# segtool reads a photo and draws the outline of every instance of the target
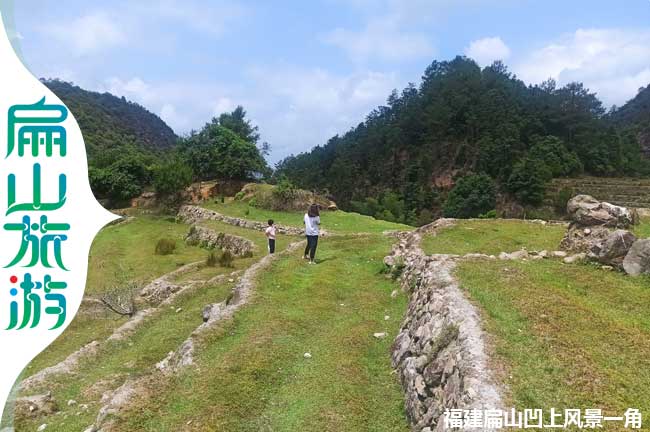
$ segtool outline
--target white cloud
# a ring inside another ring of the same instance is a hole
[[[567,35],[534,51],[515,64],[514,70],[520,78],[530,83],[538,83],[548,78],[554,78],[560,85],[573,81],[580,81],[597,94],[605,104],[621,104],[635,96],[639,87],[648,85],[650,81],[650,30],[606,29],[579,29],[575,33]]]
[[[220,114],[228,112],[232,112],[236,107],[236,105],[230,98],[226,97],[219,97],[215,103],[213,109],[213,114],[215,117],[220,115]]]
[[[101,92],[108,92],[119,97],[123,96],[129,100],[139,103],[162,118],[178,134],[183,134],[200,127],[214,116],[226,111],[231,111],[238,104],[246,104],[239,99],[235,100],[232,96],[228,96],[224,86],[220,86],[214,83],[188,82],[181,82],[173,81],[158,83],[148,82],[138,77],[124,79],[117,77],[112,77],[94,87]]]
[[[425,35],[413,32],[404,31],[391,19],[375,19],[368,22],[362,30],[356,31],[338,28],[328,33],[321,38],[325,42],[345,50],[351,59],[361,62],[377,58],[386,61],[398,61],[415,59],[431,55],[434,51],[431,43]]]
[[[510,49],[503,41],[500,37],[487,37],[470,42],[470,46],[465,49],[465,54],[476,61],[482,67],[487,66],[497,60],[505,61],[509,58],[511,53]]]
[[[86,14],[69,22],[52,24],[44,28],[44,32],[58,41],[70,47],[76,56],[84,56],[121,45],[127,42],[126,34],[124,30],[118,23],[118,19],[102,11]]]
[[[346,0],[342,2],[364,11],[365,17],[364,23],[359,29],[339,28],[334,29],[322,35],[321,39],[324,43],[335,46],[345,51],[352,60],[360,63],[375,59],[392,62],[416,59],[433,55],[435,49],[428,35],[419,29],[419,25],[430,20],[432,11],[436,9],[430,0],[413,0],[406,2],[399,0]],[[381,15],[375,12],[381,10]],[[436,0],[436,4],[442,0]]]
[[[293,66],[257,68],[250,73],[256,84],[250,91],[257,99],[252,105],[244,105],[258,122],[264,138],[272,145],[274,159],[307,150],[315,145],[323,144],[334,135],[343,133],[363,120],[370,110],[383,103],[392,89],[399,85],[396,74],[373,72],[362,72],[349,75],[336,75],[319,68],[306,69]]]
[[[213,36],[221,36],[226,30],[229,24],[245,16],[246,12],[245,8],[237,3],[229,1],[212,1],[207,5],[203,2],[197,2],[189,0],[156,0],[147,5],[145,9],[147,14],[156,16],[181,22],[193,29]]]

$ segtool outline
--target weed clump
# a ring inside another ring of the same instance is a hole
[[[218,259],[218,262],[221,267],[231,268],[234,267],[234,256],[230,251],[226,250],[221,253],[221,254]]]
[[[155,255],[170,255],[175,251],[176,247],[176,243],[173,239],[162,238],[164,239],[159,239],[155,247]]]
[[[210,251],[206,259],[206,265],[209,267],[215,267],[217,266],[219,262],[219,258],[217,254],[213,251]]]

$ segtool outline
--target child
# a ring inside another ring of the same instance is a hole
[[[268,249],[270,254],[273,254],[275,251],[275,241],[276,229],[274,225],[274,221],[271,219],[269,219],[268,222],[269,227],[265,230],[265,234],[268,240]]]

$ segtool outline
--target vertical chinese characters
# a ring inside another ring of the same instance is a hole
[[[13,172],[8,172],[6,193],[7,207],[3,227],[5,231],[15,233],[16,243],[6,246],[17,250],[14,258],[4,265],[6,269],[17,269],[9,278],[9,292],[12,300],[9,306],[9,320],[6,330],[20,330],[26,328],[35,328],[40,325],[42,313],[53,316],[52,330],[65,324],[67,314],[65,290],[69,285],[64,281],[54,281],[51,272],[65,272],[69,270],[64,263],[64,250],[71,226],[64,221],[57,220],[56,211],[65,207],[67,196],[67,178],[65,173],[51,175],[59,159],[67,156],[67,133],[62,124],[69,115],[64,105],[47,105],[44,98],[32,105],[13,105],[8,112],[6,167],[12,167],[12,159],[30,159],[31,176]],[[20,267],[29,268],[30,273],[23,273],[20,278],[16,275]],[[54,185],[57,193],[47,193],[47,185]],[[28,185],[31,177],[31,189]]]

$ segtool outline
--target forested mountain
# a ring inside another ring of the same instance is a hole
[[[144,149],[153,150],[168,149],[174,145],[177,138],[173,130],[162,120],[157,116],[138,104],[108,93],[100,93],[85,90],[70,83],[58,80],[43,80],[44,84],[61,99],[75,116],[83,132],[88,152],[91,158],[100,151],[125,144],[131,144]]]
[[[42,80],[66,104],[77,120],[83,134],[88,154],[90,183],[96,197],[107,200],[110,207],[128,205],[130,199],[139,195],[146,189],[155,190],[161,198],[174,198],[194,180],[215,179],[251,180],[270,175],[270,170],[264,158],[268,154],[269,146],[265,141],[257,147],[259,137],[258,128],[250,123],[242,106],[229,113],[224,113],[208,122],[200,131],[196,131],[185,137],[177,137],[171,128],[159,117],[137,104],[107,93],[92,92],[59,80]]]
[[[650,84],[646,87],[640,89],[636,97],[631,100],[619,109],[614,111],[611,116],[612,120],[617,126],[631,129],[636,135],[646,158],[650,158]]]
[[[418,87],[412,83],[400,93],[394,91],[388,98],[386,106],[380,106],[369,114],[364,122],[343,135],[331,138],[325,145],[314,148],[311,152],[289,157],[278,164],[277,176],[285,176],[302,187],[330,192],[341,206],[369,213],[390,211],[384,216],[413,223],[424,210],[427,214],[442,206],[437,191],[447,189],[461,177],[471,173],[486,173],[500,190],[511,194],[524,203],[536,204],[540,201],[544,182],[553,177],[576,175],[583,172],[594,175],[644,175],[650,172],[647,161],[642,159],[639,144],[625,123],[617,125],[607,114],[601,102],[580,83],[572,83],[560,88],[551,79],[539,85],[530,86],[513,76],[500,61],[482,69],[473,61],[463,56],[449,61],[434,61],[426,70]],[[625,113],[632,101],[615,114]]]

